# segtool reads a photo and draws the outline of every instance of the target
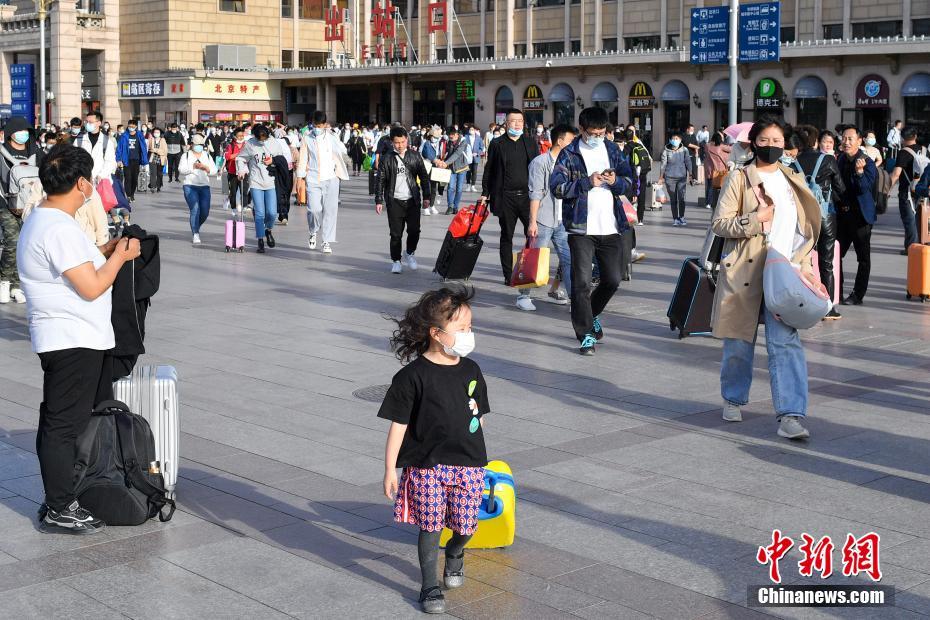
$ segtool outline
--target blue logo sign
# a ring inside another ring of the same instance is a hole
[[[728,60],[729,34],[729,8],[724,6],[697,8],[691,10],[691,27],[690,60],[691,64],[726,64]]]
[[[740,6],[739,25],[739,62],[778,62],[780,58],[780,11],[778,2],[767,2]]]
[[[34,96],[35,78],[35,66],[31,64],[11,64],[10,69],[11,97],[11,115],[25,117],[30,124],[35,125],[35,100]]]
[[[877,97],[879,95],[881,88],[881,82],[877,80],[870,80],[866,82],[864,87],[864,91],[867,96],[871,98]]]

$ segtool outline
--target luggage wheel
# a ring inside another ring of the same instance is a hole
[[[225,248],[225,252],[228,253],[229,253],[230,249],[229,246],[226,246]]]

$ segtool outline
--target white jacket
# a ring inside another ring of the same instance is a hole
[[[302,140],[296,169],[296,178],[307,179],[308,183],[319,184],[319,140],[329,140],[332,151],[335,177],[341,180],[348,180],[349,176],[344,157],[348,155],[345,145],[333,134],[325,133],[318,138],[310,133]]]
[[[183,154],[179,162],[178,169],[179,174],[184,175],[183,181],[183,185],[204,186],[211,186],[210,176],[215,175],[217,171],[214,159],[205,150],[200,155],[192,151],[188,151]],[[198,161],[209,168],[208,170],[194,169],[193,164]]]
[[[94,162],[93,171],[93,182],[95,183],[104,178],[109,179],[114,175],[117,169],[117,165],[115,153],[118,139],[114,135],[107,136],[101,131],[95,145],[93,145],[86,132],[79,135],[75,142],[75,146],[82,148],[92,156]],[[105,153],[103,146],[105,140],[107,144]]]

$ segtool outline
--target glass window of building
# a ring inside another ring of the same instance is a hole
[[[672,48],[676,48],[680,46],[681,39],[679,34],[668,34],[667,39],[666,46]]]
[[[794,42],[796,39],[796,34],[794,26],[786,26],[780,28],[780,42],[783,43]]]
[[[299,51],[299,67],[303,68],[322,67],[326,66],[329,54],[326,52]]]
[[[514,44],[514,56],[525,56],[527,53],[527,46],[524,42],[523,44]]]
[[[300,0],[299,11],[299,19],[324,19],[324,9],[330,5],[327,1],[325,4],[325,8],[323,0]]]
[[[852,37],[857,38],[880,37],[899,36],[903,34],[903,23],[899,20],[889,20],[887,21],[876,21],[857,23],[852,23]]]
[[[480,12],[480,0],[454,0],[453,4],[455,12],[459,14],[474,13]]]
[[[559,6],[564,5],[564,0],[537,0],[534,4],[535,7],[544,7]]]
[[[607,51],[617,51],[617,37],[612,37],[610,38],[604,38],[602,41],[602,50]]]
[[[246,13],[245,4],[245,0],[220,0],[220,11],[227,12],[242,13]]]
[[[527,0],[515,0],[515,8],[518,9],[525,9],[527,6]]]
[[[293,0],[281,0],[281,18],[293,18]]]
[[[823,25],[823,38],[827,40],[834,39],[843,39],[843,26],[840,22],[840,24],[827,24]]]
[[[538,42],[533,44],[534,55],[559,54],[564,53],[564,41],[560,41]]]
[[[438,61],[444,61],[448,60],[448,49],[444,47],[436,49],[436,56]]]
[[[494,56],[495,49],[493,45],[486,45],[485,48],[485,57],[488,58],[493,58]]]
[[[570,49],[571,53],[579,53],[581,50],[581,41],[579,40],[571,40],[570,43]]]
[[[293,68],[293,50],[281,50],[281,66],[286,69]]]
[[[624,37],[624,48],[628,50],[637,50],[658,49],[660,46],[660,35],[640,35],[638,36]]]
[[[916,36],[924,35],[925,36],[930,35],[930,18],[923,18],[921,19],[916,19],[912,20],[912,34]]]
[[[453,49],[453,58],[457,60],[467,60],[472,58],[477,55],[477,49],[471,49],[467,47],[457,47]]]

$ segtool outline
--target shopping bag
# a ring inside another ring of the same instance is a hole
[[[371,170],[373,163],[373,159],[370,154],[365,156],[362,163],[362,169],[367,172],[367,171]]]
[[[632,204],[629,199],[625,196],[620,196],[620,201],[628,223],[632,224],[636,224],[638,221],[638,216],[636,208]]]
[[[112,183],[109,179],[102,179],[95,188],[100,198],[105,212],[109,213],[113,207],[117,206],[117,200]]]
[[[514,267],[511,278],[510,285],[516,288],[529,288],[545,286],[548,282],[550,269],[550,251],[549,247],[539,248],[531,248],[527,247],[514,254]]]
[[[668,193],[664,184],[657,183],[653,185],[654,189],[654,203],[664,204],[669,202],[669,197]]]
[[[467,205],[461,208],[453,218],[448,229],[453,238],[461,238],[479,233],[482,226],[488,216],[488,208],[485,202],[478,205]]]
[[[441,184],[446,184],[450,183],[452,171],[448,168],[443,168],[433,167],[430,172],[430,180]]]

